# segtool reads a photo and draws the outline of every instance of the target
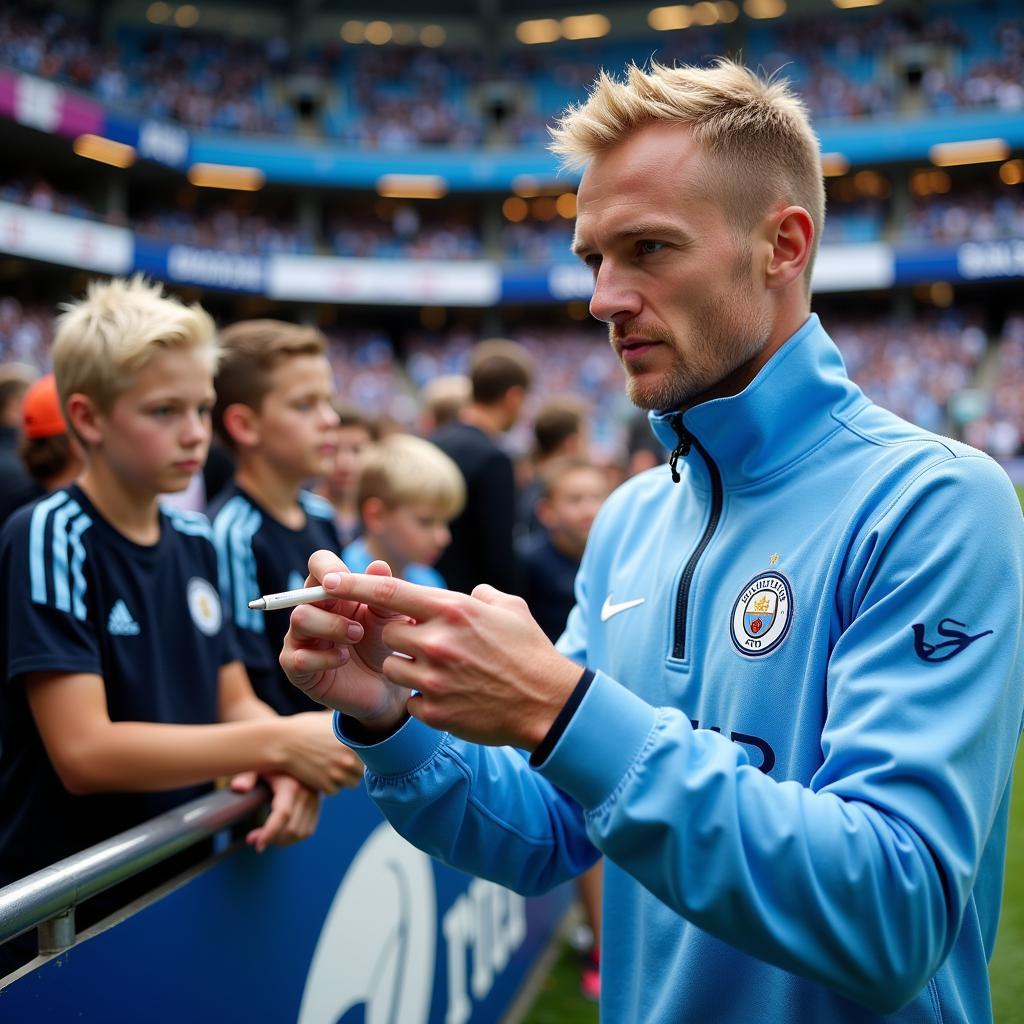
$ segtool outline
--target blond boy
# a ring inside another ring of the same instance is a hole
[[[219,437],[232,450],[236,464],[234,480],[209,508],[219,560],[220,591],[226,614],[233,620],[247,671],[258,695],[283,715],[321,708],[288,684],[277,662],[288,620],[288,611],[262,612],[249,610],[248,602],[257,596],[303,586],[309,554],[318,549],[342,550],[331,503],[303,488],[305,483],[329,473],[337,455],[339,418],[333,406],[334,388],[325,337],[315,328],[265,319],[236,322],[221,333],[223,352],[217,373],[213,423]]]
[[[319,713],[285,721],[254,696],[218,599],[216,555],[204,516],[161,511],[157,495],[182,489],[203,463],[211,436],[212,376],[219,349],[213,322],[203,310],[164,296],[160,287],[138,278],[92,284],[85,299],[66,308],[58,323],[52,359],[65,419],[84,450],[85,467],[78,480],[14,514],[0,540],[0,575],[4,596],[0,646],[6,679],[0,702],[0,886],[122,831],[201,793],[218,777],[235,776],[237,788],[249,788],[261,774],[274,792],[271,816],[247,838],[257,849],[307,836],[316,825],[319,790],[333,791],[354,772],[351,759],[335,757],[337,746]]]
[[[374,560],[387,561],[394,575],[423,585],[445,587],[445,581],[433,566],[452,539],[448,524],[464,508],[465,484],[456,464],[435,445],[413,435],[393,434],[378,443],[367,447],[361,455],[358,488],[358,499],[364,534],[344,548],[343,559],[352,571],[361,572]]]

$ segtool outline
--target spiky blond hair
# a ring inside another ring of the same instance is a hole
[[[637,130],[657,122],[685,125],[710,163],[702,187],[719,201],[737,225],[748,231],[777,201],[792,203],[806,209],[814,225],[812,250],[805,277],[808,282],[824,223],[825,201],[818,140],[810,126],[805,106],[784,80],[765,80],[739,63],[720,57],[712,67],[668,67],[652,61],[649,72],[630,64],[623,82],[602,71],[584,102],[569,107],[552,131],[550,148],[568,168],[582,169],[595,155],[621,144]]]
[[[52,353],[53,367],[62,408],[66,414],[67,397],[75,392],[85,394],[102,409],[108,410],[119,395],[130,387],[135,376],[157,352],[164,350],[193,351],[206,361],[212,373],[216,366],[219,350],[215,324],[209,314],[197,304],[186,305],[176,298],[164,295],[163,286],[136,275],[129,279],[98,280],[91,282],[82,301],[61,305]]]

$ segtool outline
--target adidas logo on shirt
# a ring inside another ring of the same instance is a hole
[[[141,630],[139,625],[132,616],[123,600],[118,599],[111,610],[107,624],[110,635],[127,636],[138,636]]]

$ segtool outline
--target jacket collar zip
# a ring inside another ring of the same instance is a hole
[[[846,374],[841,355],[814,314],[786,341],[740,394],[710,400],[686,409],[650,413],[651,428],[667,451],[673,482],[686,476],[701,491],[710,486],[704,464],[713,461],[721,475],[722,484],[728,489],[764,479],[793,463],[822,441],[867,400]],[[692,459],[695,450],[701,458]]]
[[[684,425],[682,413],[676,413],[669,419],[678,441],[670,455],[669,462],[673,483],[680,483],[681,477],[678,468],[679,459],[687,457],[689,453],[694,439]]]

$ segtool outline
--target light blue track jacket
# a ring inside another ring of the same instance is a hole
[[[872,404],[848,378],[838,351],[813,315],[741,394],[695,406],[674,430],[674,414],[651,415],[655,431],[676,450],[679,482],[662,466],[628,481],[608,499],[593,528],[577,582],[577,603],[558,647],[597,675],[545,763],[535,771],[519,751],[468,744],[411,720],[384,742],[361,748],[370,793],[400,833],[444,862],[528,893],[543,891],[607,854],[601,1008],[603,1024],[773,1024],[884,1021],[982,1024],[992,1018],[986,965],[994,944],[1001,896],[1012,764],[1022,725],[1021,621],[1024,550],[1021,511],[1010,483],[994,461],[967,446],[926,433]]]

